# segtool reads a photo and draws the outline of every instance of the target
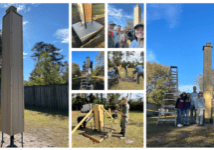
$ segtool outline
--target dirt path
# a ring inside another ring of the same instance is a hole
[[[23,135],[24,145],[22,145],[26,148],[29,147],[27,148],[32,148],[32,147],[36,148],[49,147],[55,147],[52,144],[45,141],[38,137],[39,136],[32,135],[28,133],[24,133]],[[18,134],[14,136],[15,140],[14,138],[14,144],[19,147],[22,147],[21,134]],[[6,134],[4,134],[4,142],[2,146],[3,147],[7,147],[10,143],[10,136]],[[1,137],[0,138],[1,142],[2,140],[2,132],[0,132]]]

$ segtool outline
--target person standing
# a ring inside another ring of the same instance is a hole
[[[125,68],[126,72],[126,76],[128,76],[128,70],[129,64],[127,64]]]
[[[184,100],[184,107],[182,111],[183,117],[182,116],[183,120],[183,125],[186,126],[186,125],[189,126],[189,117],[190,103],[190,93],[185,94],[187,93],[183,93],[183,97],[185,97]]]
[[[135,69],[137,73],[137,84],[139,84],[139,79],[141,75],[143,79],[144,78],[144,74],[143,67],[142,65],[137,65]]]
[[[129,109],[130,107],[127,101],[127,98],[129,97],[123,97],[121,100],[121,107],[118,109],[122,112],[120,112],[121,116],[121,120],[120,124],[121,130],[120,134],[122,134],[122,137],[119,138],[124,139],[126,138],[127,129],[127,125],[129,117]]]
[[[203,97],[203,93],[201,90],[198,95],[198,99],[196,103],[195,102],[196,117],[196,122],[198,125],[199,126],[204,126],[203,121],[204,112],[205,108],[205,99]],[[199,113],[200,115],[200,123],[199,120]]]
[[[191,99],[190,108],[190,114],[191,124],[193,124],[193,111],[195,111],[195,103],[197,103],[198,95],[199,94],[195,91],[197,90],[196,86],[193,86],[193,91],[190,95],[190,101]]]
[[[184,105],[184,98],[182,93],[178,99],[177,99],[176,103],[175,108],[177,108],[177,127],[181,127],[184,125],[181,124],[182,112]]]
[[[113,30],[116,24],[112,21],[109,21],[108,24],[108,48],[114,48],[115,45],[114,40],[114,35]]]

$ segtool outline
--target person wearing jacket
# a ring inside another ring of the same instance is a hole
[[[191,103],[190,104],[190,114],[191,124],[193,124],[193,111],[195,111],[195,103],[197,103],[198,95],[199,94],[195,91],[197,90],[196,86],[193,86],[193,91],[190,95],[190,99]],[[195,114],[196,116],[196,113]]]
[[[120,134],[124,135],[123,136],[119,138],[121,139],[125,139],[126,137],[127,128],[127,124],[129,119],[129,109],[130,107],[127,101],[127,98],[129,97],[123,97],[121,100],[121,107],[119,108],[120,112],[119,112],[121,115],[121,120],[120,124],[121,130]]]
[[[198,95],[198,99],[196,104],[195,102],[196,116],[196,122],[199,126],[203,126],[203,118],[205,107],[205,99],[203,97],[203,93],[201,90]],[[200,123],[199,120],[199,112],[200,114]]]
[[[113,31],[113,30],[116,25],[113,21],[109,21],[108,24],[108,48],[114,48],[115,44],[114,42],[115,38],[114,40],[115,37]]]
[[[182,93],[177,100],[176,103],[175,108],[177,108],[177,127],[182,127],[183,125],[181,123],[182,111],[184,107],[184,98]]]
[[[186,94],[186,98],[184,99],[184,103],[183,116],[182,115],[183,121],[183,125],[186,126],[186,125],[189,126],[189,117],[190,103],[190,93],[187,93],[187,96],[186,93],[182,96],[185,96]]]

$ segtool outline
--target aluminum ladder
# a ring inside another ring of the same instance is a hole
[[[178,95],[178,67],[176,66],[170,66],[168,79],[165,85],[166,86],[163,98],[160,109],[156,126],[158,123],[162,121],[164,122],[169,121],[174,121],[176,126],[176,112],[175,105]],[[166,117],[166,115],[171,115],[174,117],[168,118]],[[164,115],[164,119],[163,117]]]

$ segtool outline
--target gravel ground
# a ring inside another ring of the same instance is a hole
[[[34,147],[34,148],[55,147],[50,143],[49,143],[34,135],[28,133],[24,133],[23,135],[24,145],[22,145],[26,148],[30,148]],[[18,134],[14,136],[15,140],[14,138],[14,144],[19,147],[22,147],[21,134]],[[4,142],[2,146],[3,147],[7,147],[10,143],[10,136],[6,134],[4,134]],[[1,137],[0,138],[1,142],[2,140],[2,132],[0,132]]]

